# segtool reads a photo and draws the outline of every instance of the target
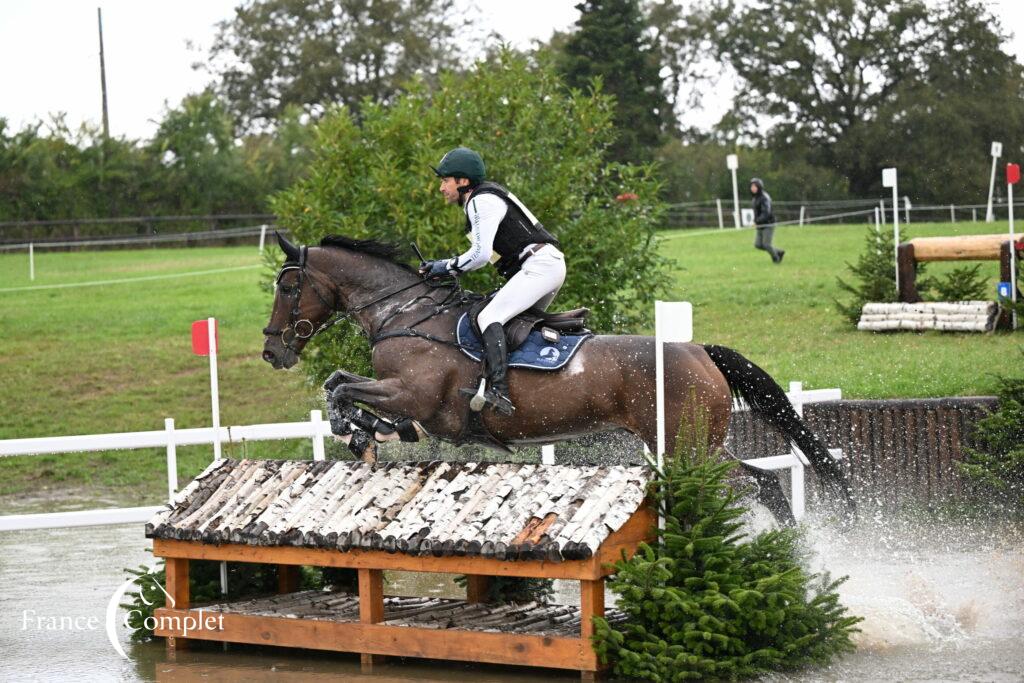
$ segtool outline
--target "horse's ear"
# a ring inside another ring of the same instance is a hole
[[[286,255],[286,261],[298,261],[300,257],[299,248],[294,245],[285,238],[279,231],[274,231],[279,245]]]

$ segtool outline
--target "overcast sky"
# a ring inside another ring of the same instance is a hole
[[[0,113],[15,130],[37,119],[47,120],[50,113],[66,112],[69,125],[101,120],[101,106],[96,6],[102,7],[111,134],[143,139],[152,136],[166,104],[176,105],[184,95],[203,89],[211,76],[192,68],[193,63],[204,60],[218,21],[230,17],[237,0],[99,0],[93,3],[76,0],[0,0]],[[526,47],[532,39],[547,40],[554,30],[564,30],[577,19],[576,0],[475,0],[478,23],[486,30],[496,30],[517,46]],[[1017,34],[1024,34],[1024,2],[1020,0],[991,0],[989,4],[1008,30],[1019,26]],[[689,113],[683,123],[704,126],[714,121],[728,101],[707,100],[710,111]],[[1024,37],[1017,35],[1008,49],[1024,62]]]

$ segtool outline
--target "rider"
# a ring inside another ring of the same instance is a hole
[[[477,323],[482,335],[487,383],[482,401],[471,401],[471,409],[480,410],[487,404],[501,415],[510,415],[515,410],[508,393],[507,374],[508,360],[504,324],[529,307],[547,309],[565,280],[566,268],[558,240],[550,234],[523,203],[503,186],[487,180],[484,162],[478,152],[460,146],[446,153],[434,171],[441,179],[440,190],[448,204],[460,205],[466,213],[465,231],[471,243],[467,251],[454,258],[425,262],[420,270],[432,278],[479,269],[492,261],[507,282],[478,315]]]

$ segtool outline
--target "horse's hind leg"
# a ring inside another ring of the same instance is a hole
[[[766,507],[772,514],[781,526],[795,526],[796,520],[789,502],[784,493],[778,476],[775,472],[765,471],[742,462],[740,464],[744,471],[756,481],[758,489],[756,496],[757,501]]]

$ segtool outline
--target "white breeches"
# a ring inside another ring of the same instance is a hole
[[[549,244],[525,260],[521,268],[498,292],[491,301],[478,315],[478,324],[481,331],[486,330],[490,324],[497,322],[503,325],[520,313],[533,306],[545,310],[555,297],[563,284],[566,274],[564,257],[561,251],[553,245]]]

